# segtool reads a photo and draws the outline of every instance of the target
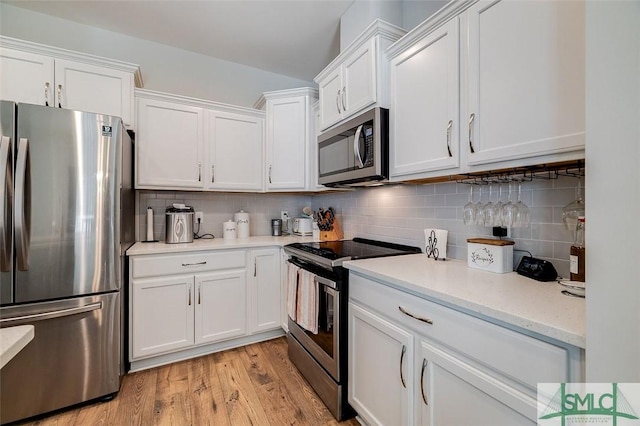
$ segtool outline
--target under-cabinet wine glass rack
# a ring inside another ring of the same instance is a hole
[[[484,172],[471,173],[459,175],[456,181],[457,183],[477,185],[499,184],[513,182],[529,182],[535,179],[546,180],[555,180],[562,176],[567,176],[579,178],[584,177],[585,173],[585,165],[584,160],[576,160],[576,161],[521,167]]]

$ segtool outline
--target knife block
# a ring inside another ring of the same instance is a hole
[[[338,218],[334,218],[331,230],[327,231],[320,231],[320,241],[335,241],[340,240],[344,238],[343,232],[339,222]]]

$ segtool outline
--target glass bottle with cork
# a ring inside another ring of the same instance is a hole
[[[575,241],[570,250],[570,279],[573,281],[585,282],[585,217],[579,215],[576,230]]]

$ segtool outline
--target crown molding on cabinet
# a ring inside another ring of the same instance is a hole
[[[317,99],[319,95],[319,90],[314,88],[308,87],[304,87],[302,88],[298,88],[264,92],[254,104],[254,108],[262,110],[265,106],[268,99],[274,99],[287,98],[297,96],[308,96],[314,99]]]

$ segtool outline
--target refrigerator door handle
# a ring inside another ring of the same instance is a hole
[[[91,312],[97,310],[102,309],[102,302],[98,302],[87,305],[78,307],[68,308],[34,314],[10,318],[1,319],[0,322],[3,326],[8,325],[18,325],[14,323],[40,321],[47,320],[81,314]]]
[[[31,193],[30,165],[29,144],[28,139],[20,138],[18,148],[16,167],[15,217],[15,240],[17,263],[18,270],[26,272],[29,268],[30,223],[31,219],[30,197]]]
[[[0,271],[8,273],[11,269],[11,248],[12,242],[11,238],[12,222],[12,212],[13,208],[12,204],[13,196],[13,180],[11,138],[7,136],[2,136],[0,142],[0,178],[4,178],[4,182],[0,183]]]

